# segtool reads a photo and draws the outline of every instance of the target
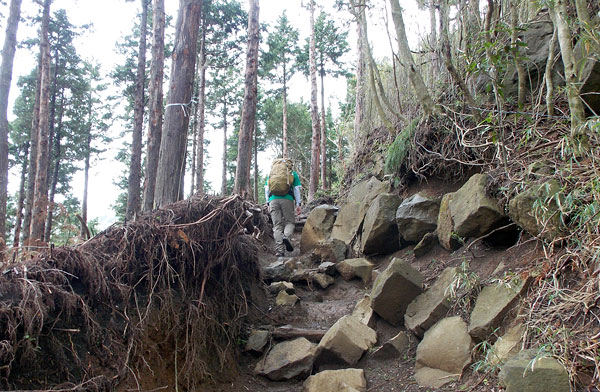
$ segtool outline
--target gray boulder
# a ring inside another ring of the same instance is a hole
[[[409,339],[407,333],[402,331],[385,343],[375,351],[373,352],[372,357],[375,359],[381,359],[383,360],[400,358],[408,351],[409,345]]]
[[[292,306],[296,304],[299,300],[299,297],[293,294],[289,294],[285,291],[280,291],[276,298],[276,305],[279,306]]]
[[[381,193],[387,192],[389,188],[389,183],[379,181],[376,177],[371,177],[370,179],[360,182],[351,188],[345,203],[340,209],[332,230],[331,238],[338,239],[349,245],[353,238],[357,237],[358,231],[368,209],[375,197]]]
[[[325,289],[334,283],[335,279],[332,276],[322,273],[311,271],[309,274],[308,280],[317,284],[320,288]]]
[[[275,381],[287,380],[297,378],[305,378],[311,373],[315,357],[316,345],[304,338],[297,338],[297,339],[280,343],[274,346],[264,359],[258,362],[255,368],[255,373],[266,377]]]
[[[331,276],[335,276],[336,272],[337,272],[336,265],[335,263],[329,262],[323,262],[317,267],[317,271],[320,273],[324,273]]]
[[[368,326],[373,328],[375,323],[374,313],[371,306],[372,302],[370,295],[365,295],[361,300],[357,302],[353,311],[352,316],[357,318],[364,324]]]
[[[535,359],[536,355],[536,350],[528,350],[521,352],[506,362],[502,368],[499,377],[501,384],[506,387],[506,392],[571,392],[568,372],[563,365],[553,358],[549,357],[543,357]]]
[[[361,251],[365,254],[389,254],[399,249],[398,232],[398,228],[395,222],[395,213],[401,201],[401,197],[391,194],[385,193],[377,196],[372,203],[366,213],[361,236]]]
[[[363,258],[356,258],[352,259],[347,259],[337,264],[336,268],[344,280],[348,281],[356,277],[360,278],[364,283],[369,283],[372,275],[373,266],[374,265],[367,260]]]
[[[520,295],[525,292],[529,284],[529,280],[524,280],[508,284],[494,284],[484,287],[478,297],[474,308],[470,317],[469,334],[474,337],[483,340],[487,338],[494,328],[498,326],[503,318],[518,300]]]
[[[425,234],[419,243],[414,247],[413,252],[416,257],[421,257],[428,253],[432,250],[435,245],[439,243],[437,233],[433,232]]]
[[[419,193],[417,193],[402,202],[397,209],[395,218],[399,234],[404,241],[411,243],[418,243],[428,233],[433,232],[436,228],[440,205],[440,200],[431,199]]]
[[[340,370],[325,370],[309,377],[304,383],[304,392],[350,392],[354,391],[361,392],[366,392],[367,388],[367,383],[363,369],[344,369]]]
[[[471,361],[471,351],[473,344],[472,340],[467,331],[467,325],[459,316],[443,319],[426,332],[423,339],[417,348],[415,379],[420,386],[430,388],[439,388],[445,384],[457,379],[465,368]]]
[[[310,213],[302,230],[300,245],[301,253],[306,253],[312,249],[320,243],[324,242],[330,238],[334,223],[336,219],[338,211],[338,207],[327,205],[320,205],[313,209]]]
[[[258,353],[263,353],[266,346],[269,340],[270,336],[269,331],[263,330],[252,330],[245,345],[244,350],[245,351],[253,352]]]
[[[327,262],[336,263],[345,259],[347,252],[347,245],[343,241],[336,239],[329,239],[325,241],[318,243],[312,250],[311,255],[311,259],[316,262]]]
[[[451,293],[449,289],[456,277],[457,273],[457,267],[452,267],[443,271],[433,285],[423,293],[415,298],[408,306],[404,318],[406,328],[419,337],[423,337],[426,330],[427,330],[446,315],[451,305],[450,297]]]
[[[289,280],[292,272],[292,269],[290,265],[289,260],[279,259],[266,267],[263,271],[263,279],[271,281],[284,281]]]
[[[351,365],[356,364],[365,351],[373,347],[377,340],[377,336],[375,331],[361,322],[358,318],[351,316],[344,316],[337,321],[326,333],[321,340],[318,346],[318,354],[316,359],[319,363],[342,362]]]
[[[492,347],[491,353],[485,358],[492,366],[505,363],[509,359],[519,353],[521,344],[525,330],[525,326],[522,324],[518,324],[509,328],[503,336],[499,337]]]
[[[272,294],[277,294],[282,291],[286,291],[289,294],[293,294],[295,293],[295,289],[293,283],[285,281],[280,281],[276,282],[272,282],[269,286],[269,292]]]
[[[404,321],[404,315],[409,304],[422,292],[423,278],[421,274],[402,259],[394,258],[386,269],[375,280],[371,294],[373,310],[381,317],[393,325],[399,326]]]

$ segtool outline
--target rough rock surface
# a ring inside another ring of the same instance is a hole
[[[414,252],[415,257],[421,257],[428,253],[432,250],[435,245],[439,243],[437,232],[426,233],[423,237],[413,249],[413,254]]]
[[[473,343],[471,338],[467,331],[467,325],[459,316],[443,319],[426,332],[423,339],[417,348],[416,359],[416,369],[415,378],[420,386],[432,388],[438,388],[456,378],[471,361],[471,351]]]
[[[278,281],[284,281],[289,280],[292,270],[290,266],[289,260],[281,258],[267,266],[263,271],[263,277],[265,280]]]
[[[436,228],[440,205],[440,200],[431,199],[419,193],[417,193],[401,203],[397,209],[395,218],[400,236],[404,241],[412,243],[418,243],[428,233],[433,232]]]
[[[325,241],[318,243],[312,250],[311,255],[311,259],[316,262],[329,262],[336,263],[345,259],[347,252],[347,245],[343,241],[336,239],[329,239]]]
[[[523,324],[518,324],[509,328],[503,336],[498,338],[492,347],[490,355],[486,358],[491,366],[504,363],[510,358],[519,353],[520,348],[525,328]]]
[[[298,301],[299,297],[293,294],[289,294],[285,291],[280,291],[276,298],[276,305],[279,306],[291,306],[295,305]]]
[[[252,330],[244,347],[244,351],[248,351],[258,353],[262,353],[269,340],[270,335],[269,331],[263,330]]]
[[[399,196],[387,193],[384,193],[377,196],[372,203],[366,213],[361,236],[361,251],[365,254],[389,254],[399,249],[398,232],[398,227],[395,222],[395,217],[396,211],[401,201]]]
[[[344,391],[348,392],[353,391],[366,392],[367,388],[367,383],[363,369],[343,369],[341,370],[325,370],[309,377],[304,383],[304,392],[339,392]]]
[[[276,282],[272,282],[269,286],[269,292],[273,294],[277,294],[282,291],[285,291],[289,294],[293,294],[295,293],[295,289],[293,283],[285,281],[280,281]]]
[[[364,324],[370,326],[368,327],[373,327],[375,323],[374,313],[372,307],[371,308],[372,302],[370,295],[365,295],[361,300],[357,302],[353,311],[352,316],[357,318]]]
[[[263,360],[259,361],[255,368],[255,373],[266,377],[274,381],[287,380],[294,378],[302,378],[308,376],[311,371],[315,357],[316,345],[304,338],[297,339],[283,342],[275,345]]]
[[[351,188],[345,204],[341,207],[333,227],[331,238],[338,239],[348,244],[357,236],[359,228],[371,203],[378,194],[388,191],[389,183],[379,181],[376,177],[371,177],[370,179],[360,182]]]
[[[508,360],[503,366],[499,375],[500,382],[506,387],[506,392],[570,392],[569,376],[565,368],[556,360],[549,357],[544,357],[534,361],[532,368],[532,359],[535,358],[536,350],[528,350],[521,352],[514,357]]]
[[[309,215],[303,228],[300,243],[301,253],[306,253],[312,249],[320,243],[324,242],[330,238],[334,223],[338,213],[338,207],[327,205],[320,205],[313,209]]]
[[[320,288],[325,289],[334,283],[335,279],[331,276],[323,273],[316,272],[312,271],[314,272],[310,272],[308,279],[309,280],[316,283]]]
[[[478,297],[474,308],[470,316],[469,333],[472,336],[479,339],[486,339],[493,329],[498,326],[502,319],[517,301],[519,297],[526,289],[528,285],[528,279],[508,284],[494,284],[484,287]]]
[[[442,273],[431,287],[412,301],[409,305],[404,316],[406,328],[420,337],[433,325],[445,316],[451,305],[449,288],[455,279],[457,272],[457,268],[453,267],[445,269]]]
[[[371,279],[373,267],[373,264],[367,260],[363,258],[355,258],[353,259],[347,259],[337,264],[336,268],[344,280],[348,281],[356,277],[360,278],[364,283],[369,283]]]
[[[321,340],[318,346],[319,355],[318,353],[317,361],[321,363],[337,362],[341,361],[350,365],[356,364],[365,351],[373,347],[377,340],[377,335],[375,331],[361,322],[358,318],[351,316],[344,316],[337,321],[326,333]]]
[[[372,357],[376,359],[393,359],[402,357],[407,351],[409,347],[409,339],[407,333],[402,331],[385,343],[375,351],[373,352]]]
[[[335,263],[329,262],[323,262],[317,267],[317,271],[320,273],[324,273],[331,276],[335,276],[336,272],[337,272],[336,265]]]
[[[386,269],[375,280],[371,294],[373,310],[381,317],[393,325],[399,326],[404,320],[404,314],[409,304],[422,292],[423,278],[421,274],[402,259],[394,258]]]

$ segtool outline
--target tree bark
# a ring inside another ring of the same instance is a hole
[[[242,110],[238,146],[237,165],[235,178],[234,193],[238,194],[245,198],[251,196],[249,184],[249,176],[251,160],[252,133],[255,120],[257,100],[257,87],[256,83],[257,79],[258,54],[259,34],[259,0],[249,0],[248,37],[245,82],[244,100]]]
[[[550,116],[554,116],[555,113],[554,108],[554,84],[552,78],[552,71],[556,55],[555,54],[556,45],[557,37],[557,32],[555,27],[554,31],[551,39],[549,43],[549,49],[548,56],[545,68],[546,97],[546,102],[547,114]]]
[[[283,158],[288,158],[288,141],[287,106],[287,92],[286,63],[284,60],[283,65],[283,134],[282,138],[283,148],[282,147],[283,152],[282,154]]]
[[[25,186],[28,163],[29,143],[30,142],[26,142],[23,151],[23,160],[21,170],[20,184],[19,189],[15,221],[15,225],[13,241],[12,245],[14,249],[18,248],[20,243],[20,238],[22,226],[23,211],[25,196]]]
[[[197,139],[196,143],[197,147],[196,160],[196,191],[201,194],[204,194],[204,140],[205,124],[206,80],[206,57],[205,50],[206,22],[203,22],[199,58],[198,76],[199,84],[198,98],[196,118],[197,118]]]
[[[520,109],[524,107],[527,91],[526,82],[526,73],[522,62],[520,53],[521,53],[520,47],[518,44],[518,9],[519,3],[515,0],[511,0],[510,5],[511,19],[510,17],[511,27],[511,44],[513,45],[514,55],[514,62],[518,77],[518,105]]]
[[[222,174],[221,195],[224,196],[227,194],[227,128],[228,110],[226,97],[223,103],[223,144],[222,167]]]
[[[2,62],[0,66],[0,255],[2,255],[6,245],[6,222],[8,182],[8,99],[12,77],[13,64],[16,48],[16,35],[20,18],[21,0],[11,0],[9,15],[7,22],[5,37],[2,53]]]
[[[412,56],[408,43],[405,30],[402,13],[398,0],[390,0],[390,3],[392,11],[392,16],[397,36],[399,56],[404,66],[408,72],[409,79],[414,89],[418,99],[425,113],[428,115],[432,114],[435,110],[435,106],[427,88],[417,67]]]
[[[48,205],[48,174],[49,142],[48,138],[49,128],[49,106],[50,84],[50,48],[48,34],[51,0],[44,0],[43,8],[42,25],[40,36],[41,65],[41,85],[40,94],[39,121],[38,131],[39,135],[37,157],[37,171],[35,181],[35,186],[30,235],[30,239],[35,245],[43,245],[44,226],[46,218]]]
[[[44,230],[44,242],[49,243],[51,238],[51,234],[53,222],[53,216],[55,195],[56,191],[61,160],[61,130],[59,126],[54,137],[54,165],[48,199],[48,210],[45,223]]]
[[[140,38],[138,56],[135,93],[134,112],[134,123],[132,135],[131,157],[128,184],[128,196],[125,219],[132,220],[140,210],[140,197],[142,138],[144,118],[145,96],[145,86],[146,43],[148,10],[148,0],[141,0],[142,12],[140,23]]]
[[[320,139],[321,149],[320,153],[321,159],[321,171],[322,187],[325,191],[328,189],[327,174],[327,164],[326,145],[327,141],[326,134],[326,121],[325,104],[324,81],[324,71],[322,68],[320,75],[321,81],[321,101],[322,105],[321,110],[321,120]]]
[[[365,53],[364,55],[365,50],[363,42],[363,31],[357,18],[357,45],[358,49],[356,71],[356,81],[355,104],[354,129],[353,139],[356,146],[364,118],[365,87]]]
[[[164,0],[154,0],[153,5],[153,34],[152,55],[149,88],[150,111],[149,126],[147,142],[147,148],[145,178],[143,201],[143,212],[151,211],[154,206],[154,199],[156,183],[156,179],[161,141],[163,118],[163,83],[165,19]]]
[[[312,201],[319,185],[319,157],[320,153],[319,148],[319,139],[320,135],[319,118],[317,96],[316,55],[315,54],[316,50],[315,45],[314,12],[315,3],[314,0],[310,0],[310,37],[309,60],[310,68],[311,90],[311,109],[312,131],[311,154],[310,176],[308,200]]]
[[[254,151],[254,157],[253,161],[254,165],[254,182],[253,186],[254,190],[253,195],[254,197],[254,201],[258,203],[258,180],[259,172],[257,158],[257,146],[258,142],[257,129],[256,123],[255,121],[254,136],[254,141],[253,145]]]
[[[82,201],[82,214],[80,238],[85,239],[87,234],[85,228],[87,228],[88,214],[88,195],[89,175],[91,151],[92,119],[92,95],[90,90],[89,96],[88,107],[88,124],[86,138],[85,152],[84,175],[84,185]]]
[[[154,206],[159,207],[177,201],[183,196],[179,194],[181,174],[183,168],[187,137],[187,130],[189,122],[189,108],[192,95],[199,21],[201,12],[202,0],[180,0],[180,6],[176,26],[176,36],[173,54],[172,70],[165,116],[165,122],[161,141],[156,182],[155,199]]]

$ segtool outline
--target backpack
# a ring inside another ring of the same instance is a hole
[[[290,159],[275,159],[272,165],[269,176],[268,185],[270,194],[278,196],[284,196],[288,194],[293,184],[294,180],[292,172],[292,163]]]

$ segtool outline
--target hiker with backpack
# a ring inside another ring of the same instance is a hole
[[[296,207],[296,214],[300,214],[301,196],[300,190],[301,185],[299,176],[297,172],[293,170],[292,160],[283,158],[274,160],[272,164],[270,172],[265,183],[265,197],[269,205],[269,209],[273,223],[273,230],[276,247],[276,256],[285,256],[285,250],[291,253],[294,249],[291,243],[290,239],[294,231],[295,223],[294,204]]]

